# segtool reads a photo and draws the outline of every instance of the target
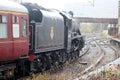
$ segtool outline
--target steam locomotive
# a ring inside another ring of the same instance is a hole
[[[14,2],[8,1],[3,1],[0,5],[0,78],[6,77],[8,78],[14,76],[27,75],[25,74],[41,72],[51,68],[53,66],[59,65],[76,58],[79,57],[79,52],[84,46],[84,39],[80,32],[79,25],[74,19],[70,17],[67,13],[56,10],[51,9],[47,9],[36,4],[28,3],[18,4]]]

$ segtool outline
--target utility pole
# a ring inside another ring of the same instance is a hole
[[[118,5],[118,36],[120,39],[120,0],[119,0]]]

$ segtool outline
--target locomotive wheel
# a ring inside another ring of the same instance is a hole
[[[80,56],[80,52],[81,51],[77,50],[77,55],[76,53],[77,58]]]
[[[74,51],[78,50],[80,46],[79,45],[79,40],[76,39],[72,41],[72,47],[73,51]]]
[[[67,61],[71,61],[71,54],[69,53],[67,53],[63,51],[64,52],[60,52],[59,55],[59,63],[62,64],[66,62]]]
[[[73,57],[73,61],[74,60],[76,59],[76,51],[72,53]]]
[[[75,52],[71,52],[70,55],[71,60],[75,60]]]
[[[70,55],[70,59],[73,60],[73,53],[71,51]]]
[[[84,47],[85,43],[82,41],[80,41],[79,46],[79,50],[80,50]]]
[[[67,60],[67,53],[65,53],[64,50],[62,54],[61,52],[62,56],[62,61],[64,64]]]
[[[63,59],[62,54],[60,51],[58,54],[59,62],[59,64],[62,64],[63,63]]]
[[[44,56],[40,56],[39,59],[37,59],[37,65],[34,65],[34,66],[37,66],[37,69],[39,72],[44,72],[46,69],[48,69],[50,66],[48,61],[50,61],[47,59],[47,57]],[[38,65],[38,66],[37,65]]]
[[[54,52],[53,54],[55,55],[51,55],[52,62],[52,66],[58,66],[59,64],[59,59],[58,52]]]
[[[71,52],[67,54],[68,61],[70,62],[72,59],[72,53]]]
[[[75,57],[78,58],[79,56],[79,51],[78,49],[75,53]]]

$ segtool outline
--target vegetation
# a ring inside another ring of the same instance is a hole
[[[96,33],[97,32],[98,33],[104,31],[102,30],[107,30],[108,24],[106,23],[102,24],[104,23],[81,23],[80,26],[81,32],[86,33]]]
[[[114,65],[114,67],[110,65],[110,67],[109,68],[105,68],[103,71],[99,72],[96,74],[88,75],[87,80],[120,80],[120,64],[116,65]],[[80,79],[83,80],[85,79]]]

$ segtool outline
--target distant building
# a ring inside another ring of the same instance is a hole
[[[22,3],[24,1],[22,0],[9,0],[12,1],[19,3]]]

